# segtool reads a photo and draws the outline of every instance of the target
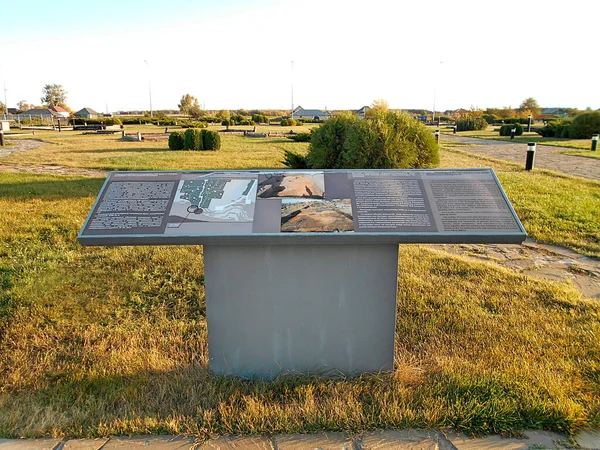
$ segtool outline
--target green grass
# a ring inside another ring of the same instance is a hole
[[[572,432],[600,424],[600,303],[582,298],[571,284],[532,279],[492,264],[479,263],[417,246],[403,246],[400,260],[395,372],[350,379],[290,378],[267,383],[217,377],[208,373],[203,266],[201,246],[82,248],[75,239],[104,179],[0,172],[0,437],[68,436],[72,437],[154,433],[229,434],[262,434],[343,430],[353,432],[391,427],[448,428],[474,434],[500,433],[511,434],[530,428]],[[587,182],[546,171],[524,172],[518,165],[469,155],[467,146],[450,146],[441,152],[442,167],[494,167],[527,230],[538,239],[569,246],[585,254],[600,256],[599,217],[600,183]],[[32,164],[51,163],[80,167],[139,168],[251,168],[280,167],[282,148],[306,149],[306,145],[285,141],[227,137],[223,150],[209,155],[199,152],[171,152],[94,136],[62,137],[58,146],[47,146],[36,155],[19,154]]]
[[[590,158],[599,159],[600,157],[600,151],[586,151],[581,152],[573,151],[564,151],[559,153],[574,156],[578,156]]]
[[[286,138],[249,138],[241,136],[222,136],[222,148],[219,152],[169,151],[167,141],[134,142],[121,140],[120,135],[84,135],[79,132],[66,132],[60,133],[47,131],[36,133],[35,137],[55,145],[42,147],[29,151],[10,155],[2,159],[2,163],[11,164],[36,165],[42,161],[46,164],[93,169],[120,170],[163,170],[206,169],[255,169],[279,166],[285,149],[307,149],[308,143],[296,143]],[[163,132],[164,128],[148,125],[126,127],[126,133],[145,132]],[[272,131],[282,131],[282,127],[271,126]],[[297,132],[305,127],[294,127]],[[214,129],[225,127],[210,127]]]
[[[500,136],[498,131],[493,131],[498,128],[489,126],[486,130],[477,131],[459,132],[458,131],[457,136],[473,137],[478,138],[505,141],[513,143],[523,143],[534,142],[545,145],[578,149],[587,150],[591,149],[591,141],[588,139],[573,139],[549,137],[543,137],[535,132],[526,132],[521,136],[517,136],[511,140],[509,136]],[[443,128],[440,130],[444,134],[452,134],[452,130]],[[572,155],[573,153],[564,153]]]

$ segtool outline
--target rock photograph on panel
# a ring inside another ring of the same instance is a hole
[[[281,216],[281,232],[353,232],[354,228],[352,208],[350,199],[328,200],[305,200],[285,199],[282,201]]]
[[[282,173],[260,174],[259,179],[258,191],[257,195],[259,199],[278,198],[299,198],[320,199],[324,199],[324,175],[322,172],[316,173]]]

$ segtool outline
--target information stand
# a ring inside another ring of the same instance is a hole
[[[527,235],[491,169],[456,170],[248,171],[197,172],[187,171],[119,172],[110,173],[77,239],[84,245],[204,245],[204,256],[210,369],[216,374],[269,379],[286,373],[333,375],[354,375],[393,369],[397,281],[398,243],[521,243]]]

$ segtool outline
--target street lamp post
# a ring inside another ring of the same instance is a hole
[[[151,119],[153,115],[152,104],[151,86],[150,73],[149,64],[147,60],[144,60],[145,63],[147,67],[148,77],[148,84],[149,98],[150,114]]]

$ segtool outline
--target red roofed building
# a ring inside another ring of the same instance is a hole
[[[52,112],[54,116],[64,118],[69,118],[70,114],[67,110],[59,106],[50,106],[48,109]]]

